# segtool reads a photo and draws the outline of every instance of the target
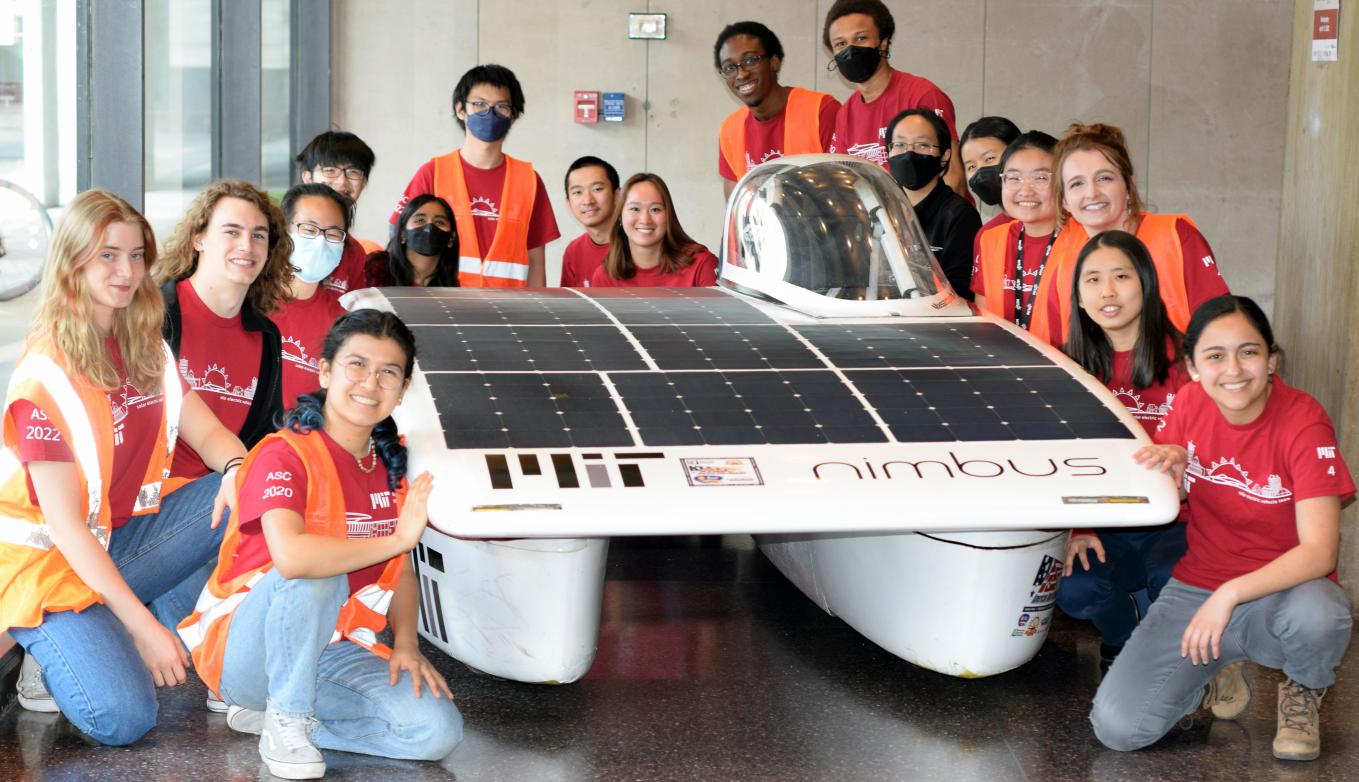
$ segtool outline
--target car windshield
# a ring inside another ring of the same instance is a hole
[[[949,290],[905,194],[889,174],[872,162],[846,156],[812,155],[780,159],[760,166],[739,183],[727,209],[723,264],[747,269],[765,280],[790,284],[829,298],[864,301],[921,298]]]

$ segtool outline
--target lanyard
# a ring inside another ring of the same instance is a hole
[[[1031,321],[1032,311],[1049,256],[1057,235],[1056,231],[1050,236],[1041,262],[1036,272],[1032,292],[1025,302],[1023,276],[1023,266],[1025,230],[1021,224],[1016,245],[1015,279],[1017,287],[1015,291],[1014,306],[1014,322],[1022,328],[1027,329]]]

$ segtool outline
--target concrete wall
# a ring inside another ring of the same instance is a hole
[[[685,229],[711,247],[719,242],[723,202],[716,167],[716,128],[736,104],[712,66],[712,42],[723,25],[743,17],[763,21],[778,33],[787,52],[781,80],[847,97],[850,86],[825,68],[828,54],[820,45],[821,23],[831,0],[751,0],[738,4],[716,0],[406,0],[398,5],[361,0],[334,1],[334,125],[364,136],[377,152],[378,165],[359,209],[358,234],[384,237],[387,213],[417,166],[462,142],[448,100],[459,74],[480,61],[498,62],[515,70],[526,90],[527,112],[510,134],[507,153],[533,161],[552,194],[564,239],[548,246],[549,281],[555,281],[563,246],[580,232],[565,207],[560,181],[569,162],[581,154],[598,154],[614,163],[624,176],[648,168],[670,182]],[[888,0],[899,26],[891,57],[897,67],[932,78],[953,98],[961,125],[988,113],[1058,134],[1073,120],[1113,122],[1126,130],[1144,196],[1157,211],[1190,213],[1210,240],[1231,287],[1272,305],[1288,93],[1292,3],[1285,0]],[[570,121],[573,89],[627,92],[627,121],[619,125],[575,125]],[[626,39],[627,12],[643,10],[668,13],[669,39],[655,43]]]
[[[1289,116],[1282,195],[1282,214],[1274,324],[1277,340],[1286,350],[1284,373],[1289,381],[1313,394],[1329,412],[1336,425],[1341,451],[1352,470],[1359,468],[1359,319],[1354,316],[1354,302],[1359,299],[1359,215],[1353,207],[1359,203],[1359,150],[1354,143],[1359,134],[1359,8],[1346,7],[1340,18],[1340,62],[1318,63],[1311,62],[1312,3],[1299,1],[1294,13]],[[1342,516],[1341,579],[1354,598],[1359,593],[1359,539],[1354,526],[1359,517],[1353,505]]]

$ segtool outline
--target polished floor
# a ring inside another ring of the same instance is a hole
[[[1038,658],[1018,670],[984,680],[962,680],[925,671],[887,654],[808,602],[744,539],[617,539],[611,549],[598,656],[586,679],[564,687],[525,685],[486,678],[429,649],[453,687],[468,725],[465,742],[440,764],[396,762],[328,752],[329,779],[348,780],[766,780],[986,780],[1359,780],[1359,687],[1353,651],[1323,706],[1324,754],[1316,763],[1287,763],[1271,758],[1276,672],[1254,669],[1256,698],[1242,719],[1174,733],[1155,747],[1132,754],[1103,750],[1091,733],[1085,716],[1097,682],[1097,638],[1087,625],[1059,619]],[[87,747],[57,716],[26,713],[13,704],[0,715],[0,780],[241,780],[270,778],[259,762],[254,737],[234,733],[202,707],[204,689],[196,682],[161,694],[161,725],[131,749]]]

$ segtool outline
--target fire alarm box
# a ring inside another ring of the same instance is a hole
[[[593,124],[599,122],[600,93],[596,91],[574,91],[574,121],[579,124]]]

